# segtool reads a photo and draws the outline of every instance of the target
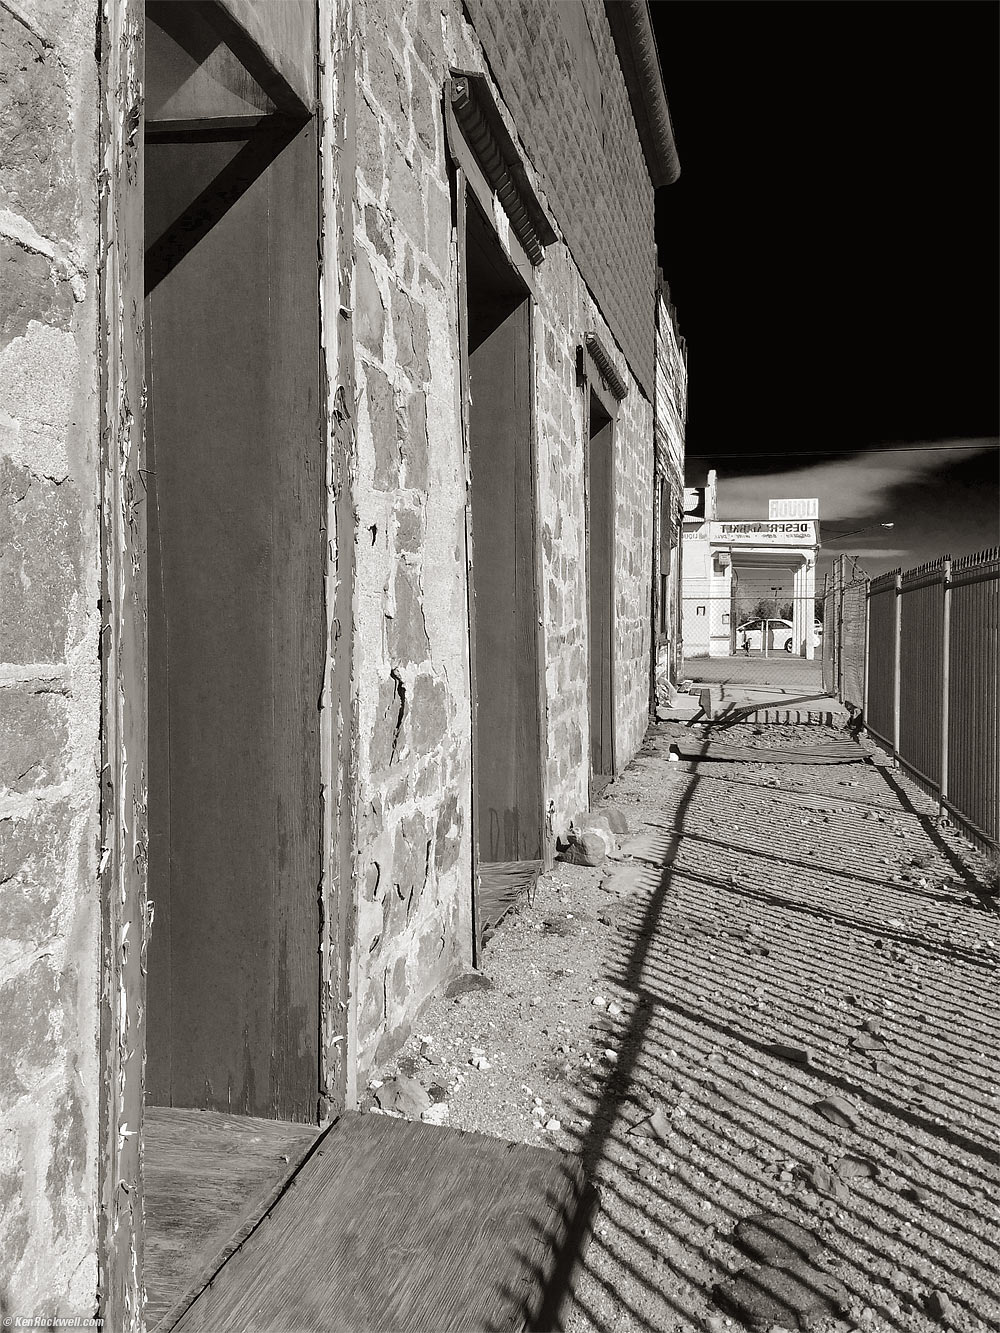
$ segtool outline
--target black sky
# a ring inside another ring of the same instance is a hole
[[[651,6],[682,169],[680,180],[657,195],[657,242],[689,351],[690,391],[687,445],[689,455],[715,455],[720,472],[786,470],[804,455],[907,443],[990,438],[998,433],[997,361],[998,12],[993,0],[834,0],[743,0],[654,0]],[[995,481],[997,455],[983,454],[972,463],[973,480]],[[738,461],[721,455],[768,450],[784,458]]]

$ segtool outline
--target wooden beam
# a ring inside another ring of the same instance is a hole
[[[250,0],[189,0],[223,39],[280,110],[288,114],[310,116],[316,107],[317,25],[315,6],[307,0],[284,0],[279,4],[260,4]]]
[[[205,142],[248,138],[256,129],[277,118],[260,115],[182,118],[145,122],[145,142],[152,143]]]
[[[556,240],[556,235],[529,180],[518,149],[514,143],[493,100],[485,76],[464,73],[453,76],[447,84],[446,104],[452,125],[458,125],[461,135],[449,135],[449,146],[454,154],[460,143],[465,141],[475,163],[504,212],[514,233],[533,265],[539,264],[544,257],[544,247]]]

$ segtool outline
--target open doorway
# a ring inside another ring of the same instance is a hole
[[[468,424],[471,483],[470,602],[474,726],[473,781],[477,948],[520,894],[533,885],[543,865],[544,847],[538,605],[532,394],[531,296],[470,192],[465,212],[465,260],[469,407]]]
[[[589,702],[591,749],[591,796],[596,796],[611,779],[615,773],[613,672],[614,656],[613,631],[613,571],[614,525],[613,494],[614,428],[612,414],[592,387],[589,393],[588,504],[588,542],[587,547],[589,654]]]
[[[145,225],[146,433],[148,567],[149,893],[155,914],[148,955],[145,1163],[147,1323],[167,1327],[191,1282],[205,1281],[227,1245],[317,1136],[320,1072],[320,902],[322,823],[319,705],[324,669],[325,461],[321,397],[318,277],[319,169],[316,120],[266,64],[267,31],[246,42],[227,5],[147,2],[146,13]],[[300,26],[296,48],[316,50],[313,6],[281,5],[282,37]]]

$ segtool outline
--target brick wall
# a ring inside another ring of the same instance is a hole
[[[687,400],[687,370],[686,347],[679,333],[676,312],[662,288],[657,297],[655,422],[657,466],[662,475],[669,477],[675,486],[683,487],[685,449],[684,444]]]
[[[582,275],[648,397],[653,399],[653,298],[656,265],[652,188],[602,0],[465,0],[488,65],[519,129],[523,146]],[[593,59],[599,81],[600,111],[595,105],[590,66]]]
[[[29,6],[0,7],[0,809],[0,1276],[0,1312],[93,1315],[96,1295],[98,898],[97,893],[97,767],[99,730],[96,287],[97,70],[94,56],[95,8],[68,0],[45,0]]]

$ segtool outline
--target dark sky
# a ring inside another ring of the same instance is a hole
[[[821,494],[821,516],[841,524],[891,517],[901,562],[918,544],[901,532],[905,516],[944,519],[934,539],[971,549],[996,543],[998,396],[998,13],[991,0],[742,0],[654,0],[651,6],[682,169],[680,180],[657,194],[657,241],[689,351],[688,479],[716,465],[730,509],[742,495],[733,484],[802,468],[815,489],[781,489],[784,496]],[[857,452],[906,445],[887,469]],[[914,445],[956,444],[984,447],[913,450]],[[925,520],[918,555],[927,559]]]

